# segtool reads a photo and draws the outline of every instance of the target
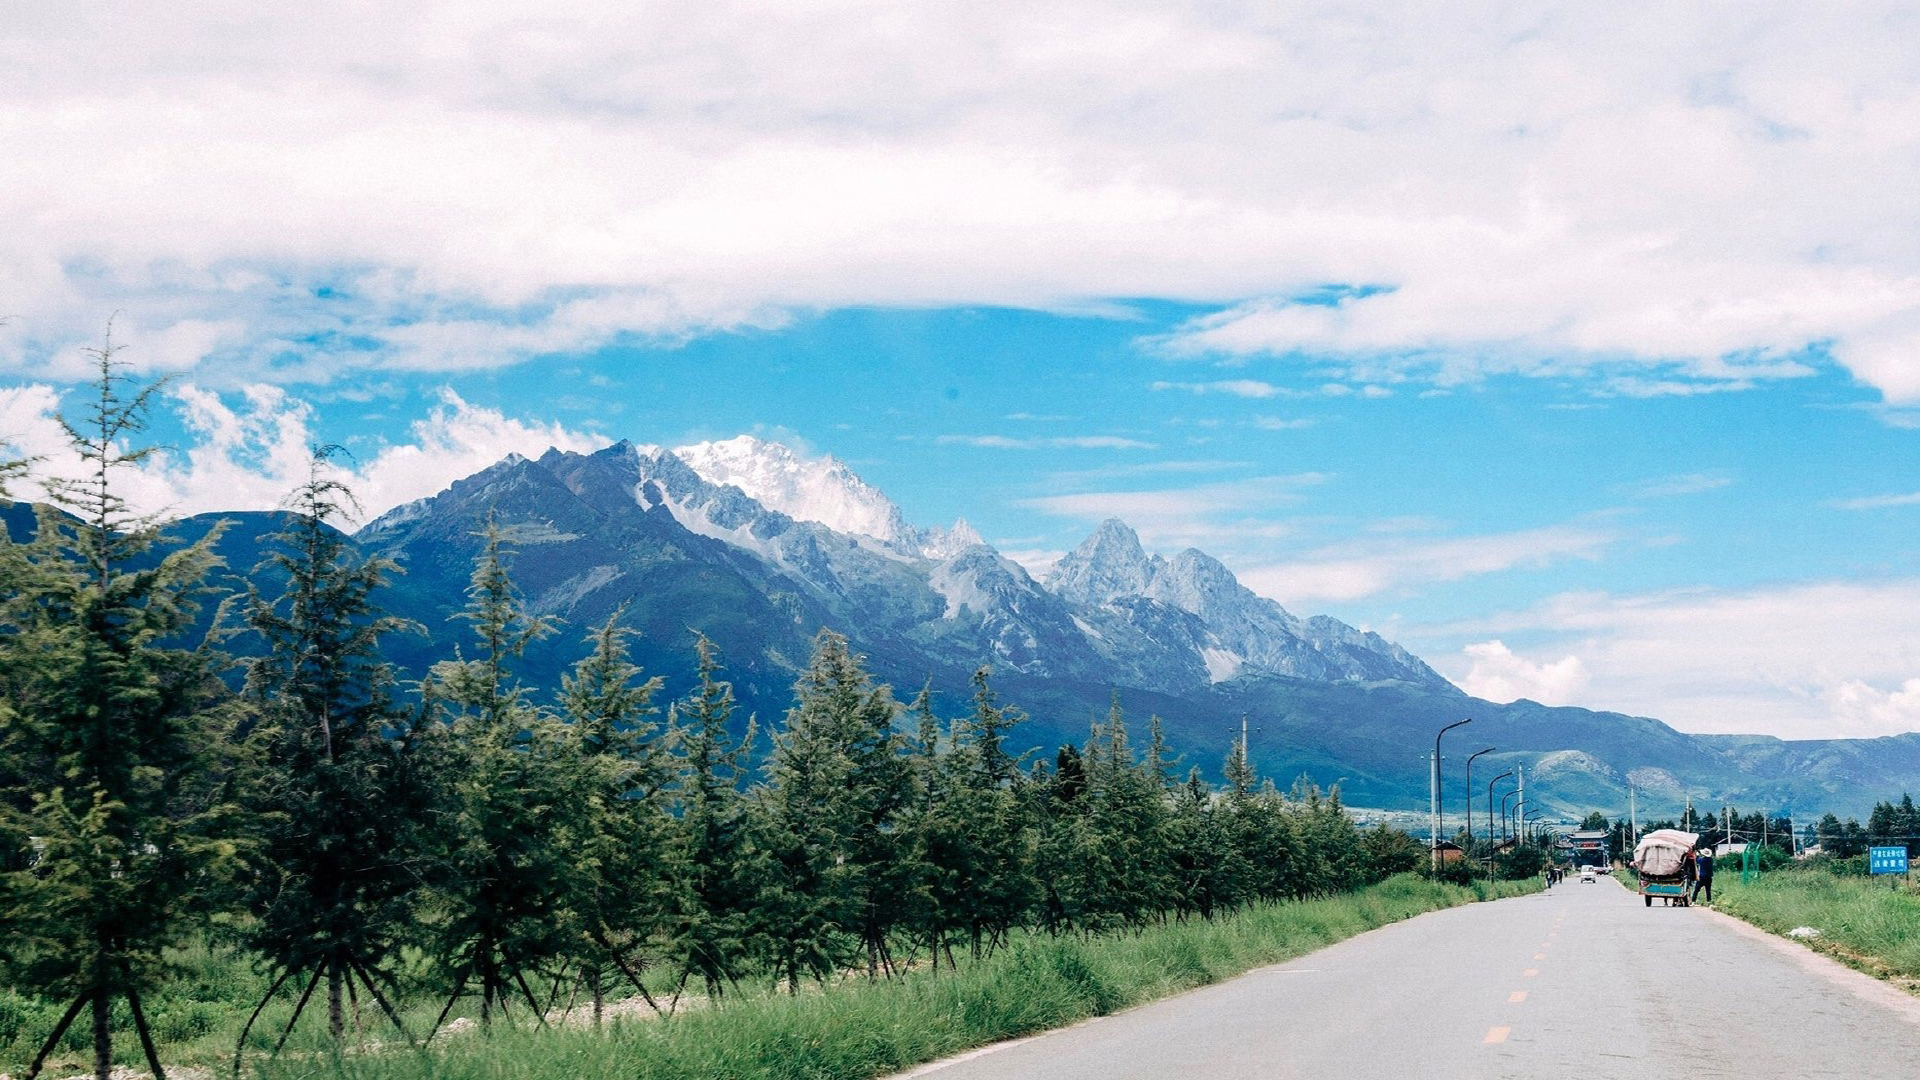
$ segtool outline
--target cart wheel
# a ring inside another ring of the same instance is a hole
[[[1643,899],[1646,907],[1651,907],[1653,899],[1651,895],[1643,895]]]

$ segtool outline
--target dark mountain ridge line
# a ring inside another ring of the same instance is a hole
[[[535,609],[564,620],[564,630],[534,645],[520,671],[528,686],[551,689],[581,653],[581,636],[618,610],[638,633],[634,660],[675,687],[691,685],[694,632],[714,639],[744,707],[767,721],[783,713],[815,632],[826,626],[849,636],[878,678],[910,694],[931,685],[949,712],[961,709],[971,672],[990,664],[1005,698],[1031,717],[1015,736],[1035,752],[1082,739],[1115,692],[1140,729],[1149,713],[1163,717],[1171,745],[1190,764],[1215,771],[1245,715],[1253,728],[1248,755],[1262,771],[1283,781],[1304,773],[1325,787],[1338,780],[1350,803],[1424,809],[1431,733],[1447,722],[1473,716],[1469,742],[1500,747],[1480,764],[1489,778],[1516,764],[1527,767],[1530,801],[1570,813],[1596,807],[1624,814],[1628,778],[1640,789],[1643,817],[1692,795],[1783,811],[1863,812],[1873,801],[1920,785],[1920,733],[1866,740],[1686,735],[1653,718],[1518,701],[1501,706],[1470,697],[1400,647],[1323,615],[1302,619],[1244,588],[1224,565],[1197,550],[1149,556],[1124,522],[1107,520],[1041,582],[982,542],[942,550],[844,533],[764,507],[735,485],[710,483],[670,451],[621,442],[587,455],[550,450],[536,460],[513,455],[426,498],[391,510],[352,534],[355,546],[392,557],[406,570],[382,597],[391,611],[424,625],[427,634],[393,642],[393,661],[414,677],[451,652],[463,629],[448,619],[460,608],[481,526],[493,518],[517,547],[513,573]],[[188,540],[223,518],[239,523],[222,541],[231,587],[240,589],[278,512],[195,515],[175,527]],[[19,504],[7,512],[16,536],[32,515]],[[1447,784],[1466,751],[1447,743]],[[1463,790],[1446,794],[1450,813],[1462,810]]]

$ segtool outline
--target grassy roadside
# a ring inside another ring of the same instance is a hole
[[[1734,874],[1716,881],[1715,908],[1782,937],[1797,927],[1813,927],[1820,936],[1799,940],[1858,969],[1894,983],[1911,992],[1920,993],[1920,894],[1890,886],[1887,880],[1837,876],[1822,869],[1789,869],[1761,875],[1753,882],[1742,884]]]
[[[1081,941],[1031,937],[962,970],[872,984],[859,980],[795,997],[771,994],[732,1000],[719,1009],[690,1012],[669,1021],[617,1021],[601,1034],[582,1030],[514,1031],[446,1040],[427,1053],[399,1051],[334,1060],[286,1059],[260,1067],[267,1077],[464,1078],[491,1080],[618,1077],[622,1080],[729,1078],[780,1080],[875,1077],[1002,1039],[1037,1032],[1218,981],[1429,910],[1538,890],[1537,881],[1455,887],[1404,875],[1351,895],[1250,909],[1217,920],[1155,927],[1139,934]]]

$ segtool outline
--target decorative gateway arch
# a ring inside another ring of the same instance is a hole
[[[1576,866],[1591,865],[1604,867],[1610,865],[1609,831],[1603,830],[1584,830],[1570,833],[1561,837],[1556,846],[1556,853],[1560,859]]]

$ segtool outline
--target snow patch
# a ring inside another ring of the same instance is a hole
[[[993,596],[981,587],[977,575],[961,569],[949,562],[936,567],[929,577],[929,584],[947,601],[943,618],[951,620],[958,617],[963,607],[969,608],[977,614],[993,610]]]
[[[592,567],[584,573],[575,576],[546,591],[531,605],[535,611],[540,613],[563,612],[574,606],[594,591],[617,580],[622,574],[617,566],[604,565]]]
[[[1202,658],[1208,672],[1210,682],[1217,683],[1229,680],[1237,676],[1245,664],[1244,658],[1230,650],[1218,648],[1203,648],[1201,652]]]
[[[704,506],[698,507],[692,506],[663,493],[662,504],[682,527],[695,534],[748,550],[780,565],[785,565],[781,554],[774,545],[753,533],[750,522],[733,528],[723,527],[712,520]]]

